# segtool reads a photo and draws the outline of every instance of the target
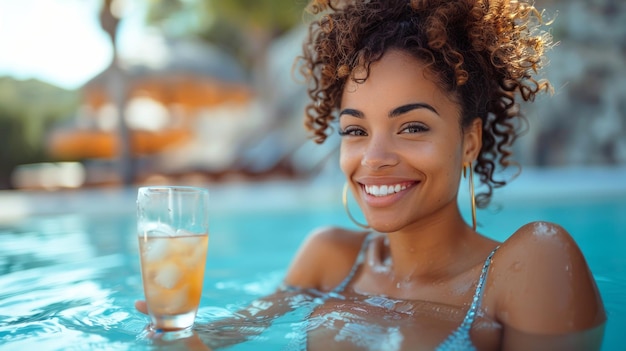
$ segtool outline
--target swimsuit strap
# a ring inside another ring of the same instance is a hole
[[[330,293],[333,294],[339,294],[343,292],[354,277],[356,273],[362,264],[364,260],[368,245],[373,238],[378,234],[374,232],[370,232],[372,233],[367,234],[366,238],[364,239],[356,259],[349,273],[343,281],[333,289]]]
[[[481,272],[471,304],[462,324],[462,326],[466,325],[468,329],[473,322],[476,316],[476,314],[481,304],[485,285],[488,274],[488,270],[491,264],[494,255],[500,246],[495,247],[486,259],[482,268]]]
[[[470,338],[470,330],[481,304],[489,268],[492,262],[492,258],[499,247],[498,245],[489,255],[485,261],[476,287],[470,307],[467,312],[463,321],[460,326],[443,341],[436,350],[438,351],[451,350],[476,350]]]

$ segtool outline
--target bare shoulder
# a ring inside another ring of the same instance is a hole
[[[514,233],[500,247],[501,255],[518,259],[541,253],[548,254],[545,258],[552,258],[549,263],[567,265],[566,258],[575,259],[584,259],[578,246],[570,234],[564,228],[557,224],[543,221],[539,221],[529,223],[521,227]],[[534,251],[539,249],[539,253]]]
[[[598,326],[605,320],[604,308],[596,285],[583,254],[573,238],[562,226],[548,222],[532,222],[520,228],[501,245],[494,259],[494,282],[491,286],[496,293],[496,318],[506,326],[529,333],[566,333],[575,332]]]
[[[298,251],[287,272],[284,284],[305,288],[311,288],[326,291],[330,290],[339,284],[348,274],[357,256],[367,232],[349,230],[337,227],[322,227],[311,232]]]

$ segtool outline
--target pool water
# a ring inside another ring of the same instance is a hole
[[[197,334],[177,340],[153,340],[145,332],[147,318],[133,308],[133,302],[143,297],[135,232],[134,189],[117,190],[85,191],[66,194],[23,194],[25,203],[37,203],[41,211],[0,222],[0,350],[128,350],[195,349],[190,342]],[[286,268],[304,238],[314,228],[325,225],[353,226],[346,217],[340,202],[339,185],[322,191],[323,186],[313,186],[313,191],[304,183],[287,184],[210,186],[212,208],[210,226],[210,239],[203,294],[197,320],[199,325],[234,316],[236,311],[258,298],[270,293],[279,285]],[[607,191],[570,191],[543,190],[539,201],[524,191],[504,193],[491,209],[478,212],[479,231],[501,241],[523,224],[533,220],[555,221],[565,227],[579,244],[597,281],[609,316],[602,350],[620,350],[624,343],[621,329],[626,323],[626,211],[626,192],[624,187]],[[297,308],[275,321],[267,330],[258,330],[254,323],[238,326],[235,332],[246,331],[255,335],[245,342],[225,348],[231,350],[268,350],[283,349],[302,340],[303,319],[316,299],[291,298],[284,300]],[[376,335],[375,330],[369,330],[361,336]]]

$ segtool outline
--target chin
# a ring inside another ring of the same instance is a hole
[[[401,229],[402,227],[399,223],[395,222],[381,222],[373,221],[368,225],[370,226],[372,230],[382,233],[390,233],[395,232]]]

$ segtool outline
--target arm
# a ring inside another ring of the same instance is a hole
[[[498,260],[500,266],[496,275],[498,282],[494,287],[497,295],[496,304],[496,317],[503,325],[503,350],[599,350],[602,342],[603,328],[606,317],[602,301],[593,277],[579,248],[566,230],[555,224],[544,222],[535,222],[522,227],[502,245]]]

